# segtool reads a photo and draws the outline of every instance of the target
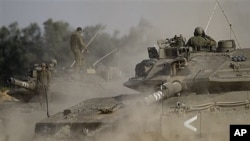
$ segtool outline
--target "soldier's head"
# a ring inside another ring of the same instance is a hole
[[[47,66],[46,63],[41,63],[41,67],[42,69],[46,69]]]
[[[194,31],[194,36],[201,36],[205,34],[205,33],[202,27],[196,27]]]
[[[82,32],[82,28],[81,27],[77,27],[76,31],[78,32]]]
[[[57,60],[55,59],[51,59],[50,61],[50,65],[51,63],[54,67],[57,66]]]

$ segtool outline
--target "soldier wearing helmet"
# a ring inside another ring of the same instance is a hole
[[[45,100],[50,99],[49,91],[48,90],[50,86],[51,74],[51,73],[48,69],[48,67],[46,63],[41,63],[41,69],[42,70],[38,71],[37,81],[38,89],[37,89],[39,96],[40,94],[41,105],[44,101]]]
[[[48,65],[48,69],[50,70],[52,77],[54,76],[56,72],[57,60],[55,59],[51,59]]]
[[[55,68],[57,66],[57,62],[56,59],[51,59],[50,64],[52,64]]]
[[[75,72],[80,72],[84,67],[84,57],[82,51],[82,50],[86,50],[87,52],[87,48],[83,38],[81,35],[82,31],[82,28],[80,27],[78,27],[75,32],[71,35],[70,42],[71,49],[75,57],[75,64],[74,66]]]
[[[216,47],[216,41],[212,38],[210,36],[206,35],[202,27],[196,27],[194,31],[194,36],[189,39],[186,45],[187,46],[191,46],[194,50],[195,51],[201,51],[203,50],[210,51],[214,48]]]

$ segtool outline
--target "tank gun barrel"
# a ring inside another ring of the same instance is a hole
[[[182,89],[182,85],[179,81],[175,81],[173,82],[168,82],[161,85],[162,89],[158,91],[153,93],[146,97],[144,97],[144,102],[147,104],[149,104],[160,101],[161,100],[166,98],[171,97],[178,93],[182,91],[183,87]]]
[[[29,90],[33,90],[36,89],[36,82],[34,81],[27,81],[27,82],[16,79],[12,77],[8,79],[7,82],[8,83],[13,84],[13,85],[25,88]]]

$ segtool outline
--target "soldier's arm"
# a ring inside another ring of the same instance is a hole
[[[185,46],[191,46],[191,37],[187,42]]]
[[[211,37],[207,35],[205,36],[210,42],[210,46],[216,46],[216,41]]]
[[[79,43],[81,47],[81,49],[86,49],[87,51],[87,47],[85,42],[84,41],[83,37],[79,35],[78,37],[79,39]]]

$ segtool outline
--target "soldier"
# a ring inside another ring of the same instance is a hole
[[[214,48],[216,47],[216,41],[212,38],[210,36],[206,35],[203,29],[204,28],[198,27],[196,27],[194,31],[194,36],[189,39],[186,45],[186,46],[190,46],[192,47],[194,51],[206,50],[210,51]]]
[[[46,100],[50,100],[51,97],[49,93],[50,82],[51,78],[51,73],[48,69],[47,65],[44,63],[41,64],[41,69],[42,70],[38,71],[37,82],[37,88],[38,88],[37,90],[40,97],[41,103],[42,104],[45,99],[47,103],[48,101]]]
[[[48,68],[50,71],[53,78],[56,73],[58,71],[56,69],[57,63],[56,59],[51,59],[48,65]]]
[[[85,62],[82,50],[85,49],[83,50],[87,51],[87,48],[82,36],[81,37],[82,29],[81,27],[78,27],[75,32],[71,35],[70,44],[71,45],[71,49],[75,57],[75,72],[80,72],[82,68],[83,70],[84,68]]]

